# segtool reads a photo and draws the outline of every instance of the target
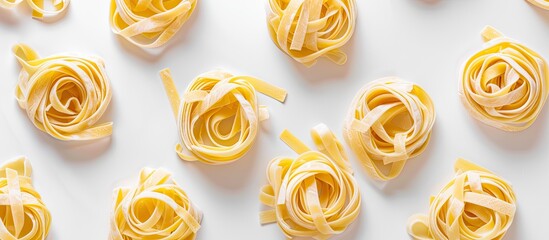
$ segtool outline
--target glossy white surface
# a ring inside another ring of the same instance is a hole
[[[422,155],[410,161],[400,177],[384,185],[371,182],[355,158],[351,158],[363,197],[362,214],[345,234],[333,239],[408,239],[404,225],[411,214],[427,212],[429,195],[436,193],[453,175],[453,162],[458,157],[467,158],[492,170],[513,184],[518,198],[518,213],[506,239],[542,239],[549,235],[547,224],[549,190],[546,186],[549,181],[549,110],[546,105],[540,117],[532,127],[520,133],[506,133],[481,124],[467,114],[457,95],[458,75],[462,60],[483,46],[479,33],[486,23],[494,26],[509,36],[520,40],[549,58],[549,12],[536,8],[521,0],[452,1],[388,0],[357,0],[358,22],[354,37],[345,49],[350,58],[345,66],[336,66],[324,59],[311,69],[299,65],[278,50],[269,37],[265,21],[265,0],[200,0],[197,10],[165,51],[152,57],[120,40],[111,33],[108,22],[109,1],[90,1],[74,0],[64,18],[50,24],[30,19],[30,10],[23,4],[15,14],[0,9],[0,162],[19,155],[27,155],[33,164],[35,186],[54,215],[50,239],[70,240],[77,239],[88,240],[107,239],[112,189],[136,180],[139,170],[146,166],[167,168],[206,215],[197,239],[284,239],[277,225],[259,226],[258,217],[261,206],[257,198],[260,187],[265,183],[265,170],[268,162],[277,155],[293,155],[292,151],[278,140],[278,134],[286,127],[310,145],[309,130],[315,123],[324,122],[341,137],[343,118],[356,91],[367,82],[388,75],[396,75],[421,84],[436,102],[437,120],[430,145]],[[287,89],[289,93],[286,105],[261,96],[261,103],[269,106],[272,118],[264,123],[256,145],[244,158],[230,165],[216,166],[182,162],[173,150],[178,139],[176,126],[158,74],[163,67],[170,67],[181,91],[196,75],[215,68],[223,68],[236,73],[253,75]],[[28,43],[43,56],[66,51],[98,55],[105,59],[114,94],[110,109],[103,119],[115,121],[113,138],[93,142],[71,143],[60,142],[36,129],[17,105],[13,94],[19,68],[9,48],[17,42]]]

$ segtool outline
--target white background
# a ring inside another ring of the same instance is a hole
[[[34,184],[54,216],[50,239],[72,240],[77,239],[107,239],[112,190],[120,185],[135,182],[140,169],[146,166],[167,168],[205,214],[198,239],[282,239],[283,235],[276,225],[260,226],[258,216],[261,206],[257,198],[260,187],[265,183],[265,170],[268,162],[277,155],[294,155],[277,137],[286,127],[310,145],[309,130],[315,123],[324,122],[340,136],[344,117],[355,92],[368,81],[394,74],[422,85],[431,96],[436,106],[437,118],[430,144],[423,154],[409,161],[400,177],[384,185],[371,182],[355,158],[351,158],[363,198],[361,215],[345,234],[333,239],[408,239],[405,229],[407,219],[411,214],[427,212],[429,195],[436,193],[453,175],[453,163],[457,157],[467,158],[492,170],[513,184],[518,200],[518,212],[506,239],[545,239],[549,234],[547,225],[549,184],[549,111],[547,105],[533,126],[520,133],[508,133],[485,126],[471,118],[460,103],[457,93],[459,68],[464,59],[482,46],[479,32],[487,24],[491,24],[510,37],[520,40],[549,58],[549,12],[536,8],[521,0],[357,0],[358,20],[355,34],[344,50],[350,56],[346,65],[339,67],[323,59],[311,69],[298,64],[277,49],[270,39],[265,21],[265,0],[200,0],[195,13],[165,50],[148,54],[116,38],[111,32],[108,22],[109,1],[74,0],[65,17],[54,23],[45,23],[31,19],[28,7],[22,4],[15,13],[0,9],[0,162],[19,155],[27,155],[34,166]],[[260,102],[269,106],[272,118],[265,123],[254,147],[244,158],[230,165],[214,166],[180,161],[173,149],[178,140],[176,126],[158,74],[163,67],[170,67],[180,91],[198,74],[217,68],[223,68],[235,73],[253,75],[287,89],[289,94],[285,105],[262,96]],[[13,95],[19,68],[10,50],[12,45],[19,42],[27,43],[43,56],[63,52],[77,52],[104,57],[113,90],[113,100],[107,113],[101,121],[114,121],[114,136],[99,141],[74,143],[58,141],[34,128],[23,110],[19,109]]]

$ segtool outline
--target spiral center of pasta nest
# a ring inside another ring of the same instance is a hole
[[[195,130],[200,129],[199,131],[194,132],[196,138],[202,145],[217,146],[232,146],[238,143],[239,140],[246,139],[251,132],[257,131],[258,124],[253,124],[257,121],[255,117],[250,119],[249,112],[255,110],[251,109],[245,109],[245,107],[250,108],[250,106],[244,106],[232,95],[225,95],[227,96],[220,100],[220,103],[230,103],[222,106],[213,106],[202,114],[192,114],[197,117],[193,119],[191,124]],[[201,105],[200,103],[190,112],[200,111]],[[248,124],[251,129],[245,128]]]
[[[72,115],[76,114],[82,110],[82,100],[86,98],[86,94],[85,90],[82,85],[77,82],[72,78],[66,77],[57,81],[52,89],[50,93],[50,101],[56,102],[60,104],[53,105],[53,109],[54,109],[60,113],[63,113],[68,115]]]
[[[382,105],[391,105],[391,108],[385,112],[384,117],[380,122],[383,127],[383,131],[393,138],[400,133],[409,133],[410,130],[413,130],[414,122],[422,119],[414,119],[413,114],[404,103],[407,99],[402,99],[395,95],[395,93],[387,92],[379,95],[370,95],[366,100],[368,109],[362,109],[359,120],[360,119],[364,118],[367,113]],[[383,145],[383,137],[374,129],[373,133],[376,139],[380,140],[379,144]]]
[[[340,176],[333,176],[337,174],[333,170],[330,172],[322,172],[322,169],[328,166],[322,165],[317,172],[319,172],[303,178],[302,181],[296,181],[288,186],[288,191],[292,192],[292,196],[289,198],[294,201],[286,205],[290,211],[300,212],[301,217],[306,217],[308,222],[301,222],[304,224],[309,224],[313,214],[309,208],[307,207],[309,203],[317,201],[322,210],[324,217],[328,219],[338,212],[333,209],[340,209],[342,205],[337,206],[338,200],[344,203],[346,198],[345,186],[343,188],[338,184],[342,181]],[[297,205],[300,209],[292,209]],[[310,194],[310,192],[316,192],[319,194]],[[310,166],[303,166],[306,168]],[[296,178],[300,178],[298,175]]]
[[[161,230],[168,228],[172,225],[180,220],[175,211],[169,205],[162,201],[154,198],[146,198],[141,198],[132,204],[132,208],[133,212],[131,213],[135,216],[135,220],[131,219],[135,227],[142,231],[149,232],[153,232]],[[156,214],[160,212],[163,214]],[[150,227],[147,225],[151,225],[153,223]]]

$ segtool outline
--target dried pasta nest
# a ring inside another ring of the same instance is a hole
[[[326,57],[340,65],[345,63],[347,59],[346,54],[339,49],[346,44],[353,35],[356,22],[356,17],[355,0],[269,0],[270,11],[267,18],[269,31],[273,42],[283,51],[298,62],[302,63],[308,66],[314,65],[319,57]]]
[[[505,37],[492,27],[488,26],[481,32],[486,43],[484,49],[473,55],[465,62],[460,79],[460,88],[459,92],[463,103],[473,117],[490,126],[507,131],[521,131],[533,124],[541,111],[549,93],[548,75],[549,71],[546,60],[536,52],[513,40]]]
[[[202,214],[190,200],[187,195],[172,178],[170,173],[162,169],[157,169],[145,168],[140,172],[138,184],[134,187],[125,187],[114,190],[114,205],[111,217],[111,230],[109,239],[114,240],[147,239],[171,239],[190,240],[195,239],[202,219]]]
[[[12,9],[16,7],[24,1],[31,7],[32,11],[32,17],[36,19],[42,19],[52,17],[60,16],[60,14],[64,13],[69,6],[70,0],[11,0],[0,0],[0,8]],[[51,8],[47,8],[44,6],[51,2]]]
[[[176,34],[191,15],[196,7],[198,0],[111,0],[110,17],[110,23],[112,31],[133,44],[142,48],[154,48],[162,46],[166,43]]]
[[[189,84],[182,98],[180,98],[168,68],[161,71],[161,76],[175,116],[177,120],[181,141],[176,146],[176,151],[181,159],[188,161],[198,161],[209,164],[225,164],[235,161],[244,155],[251,147],[255,141],[258,131],[259,122],[269,118],[267,108],[258,104],[257,91],[284,103],[286,96],[286,91],[259,79],[247,76],[235,76],[223,71],[213,71],[200,75]]]
[[[267,178],[269,183],[262,188],[260,196],[261,202],[272,209],[262,212],[260,216],[262,224],[272,223],[276,222],[288,238],[299,237],[311,237],[317,239],[325,239],[344,232],[348,227],[358,216],[360,212],[361,199],[359,190],[352,171],[342,145],[331,131],[325,125],[319,124],[311,132],[312,138],[320,151],[311,150],[294,136],[285,129],[280,138],[289,145],[300,156],[294,157],[277,157],[270,162],[267,171]]]
[[[112,134],[112,122],[96,124],[104,114],[111,100],[112,94],[110,84],[104,68],[104,63],[102,59],[95,57],[83,57],[71,54],[63,54],[40,58],[36,52],[26,45],[19,44],[13,47],[13,52],[22,67],[16,91],[16,98],[21,108],[25,109],[29,118],[37,128],[60,140],[90,140],[105,137]]]
[[[21,240],[43,240],[47,238],[50,229],[51,217],[50,212],[43,202],[39,193],[34,189],[31,178],[32,168],[26,157],[19,157],[4,164],[0,168],[0,239]]]
[[[344,132],[345,139],[361,162],[368,174],[374,179],[384,181],[396,178],[402,171],[408,159],[415,157],[423,152],[429,141],[436,116],[433,102],[427,93],[417,84],[394,77],[387,77],[370,82],[360,90],[355,97],[345,121]]]
[[[446,240],[469,239],[473,240],[488,239],[502,239],[511,225],[516,211],[515,195],[511,185],[504,180],[488,170],[462,159],[458,159],[455,165],[455,176],[436,196],[431,197],[428,215],[416,215],[411,217],[407,227],[407,231],[413,239],[422,240]]]

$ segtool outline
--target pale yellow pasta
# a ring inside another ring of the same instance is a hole
[[[460,78],[460,87],[459,92],[462,102],[473,117],[486,124],[507,131],[520,131],[526,129],[534,122],[541,111],[549,93],[548,75],[549,71],[546,60],[536,52],[513,40],[505,37],[494,28],[488,26],[481,31],[485,43],[484,49],[470,57],[465,63]]]
[[[549,0],[526,0],[528,1],[534,5],[535,5],[542,8],[549,10]]]
[[[53,9],[49,10],[45,8],[45,0],[0,0],[0,7],[7,9],[12,9],[19,5],[21,2],[25,1],[32,9],[32,14],[33,18],[39,19],[43,19],[45,17],[53,17],[58,15],[64,12],[67,8],[69,6],[70,0],[49,0],[51,3]]]
[[[22,67],[16,91],[16,97],[20,107],[25,109],[29,118],[37,128],[60,140],[87,140],[101,138],[112,134],[112,122],[95,125],[105,112],[110,102],[112,94],[109,81],[105,72],[103,60],[96,57],[82,57],[74,55],[64,54],[56,55],[44,58],[40,58],[36,52],[26,45],[18,44],[13,47],[13,52]]]
[[[348,42],[353,35],[356,22],[356,17],[355,0],[269,0],[270,11],[267,18],[269,31],[272,39],[277,46],[283,51],[297,61],[308,66],[314,65],[319,57],[326,57],[340,65],[345,63],[347,59],[346,54],[339,49]]]
[[[370,176],[377,180],[387,181],[397,177],[403,169],[408,159],[412,158],[423,152],[429,141],[436,116],[433,103],[430,97],[419,85],[393,77],[387,77],[370,82],[359,91],[353,101],[344,125],[344,137]]]
[[[124,38],[133,44],[143,48],[154,48],[162,46],[172,38],[179,30],[192,14],[197,4],[198,0],[111,0],[110,15],[110,23],[112,31],[116,34]]]
[[[188,161],[199,161],[209,164],[224,164],[232,162],[240,158],[250,149],[254,142],[258,131],[259,122],[269,117],[267,108],[258,104],[256,91],[262,93],[284,103],[286,96],[286,91],[268,83],[249,76],[234,76],[228,73],[220,71],[212,71],[199,76],[189,84],[181,100],[170,73],[169,69],[164,69],[160,73],[175,116],[177,120],[181,141],[176,146],[176,151],[181,159]]]
[[[114,240],[153,239],[162,239],[169,240],[173,239],[184,240],[190,240],[195,239],[200,226],[202,214],[190,200],[187,195],[172,178],[171,174],[162,169],[143,168],[140,173],[138,184],[133,187],[125,187],[114,190],[114,207],[111,216],[111,225],[109,239]]]
[[[326,239],[334,235],[344,232],[347,228],[358,216],[360,212],[361,196],[350,165],[342,145],[331,131],[322,123],[313,128],[311,135],[319,151],[311,150],[294,136],[286,130],[281,135],[281,139],[300,155],[294,158],[286,157],[277,157],[270,162],[267,171],[268,184],[261,189],[260,198],[261,202],[272,209],[261,212],[260,217],[261,224],[277,223],[289,240],[294,237],[311,237],[317,239]]]
[[[502,239],[511,225],[516,211],[515,196],[513,189],[508,183],[488,170],[462,159],[458,159],[455,164],[455,177],[435,196],[431,197],[428,215],[415,215],[409,219],[407,230],[412,238],[418,240],[457,240],[464,239],[473,240]]]
[[[32,168],[26,157],[19,157],[3,164],[0,169],[0,239],[5,240],[44,240],[48,235],[50,229],[51,217],[50,212],[43,202],[39,193],[34,189],[31,178]]]

